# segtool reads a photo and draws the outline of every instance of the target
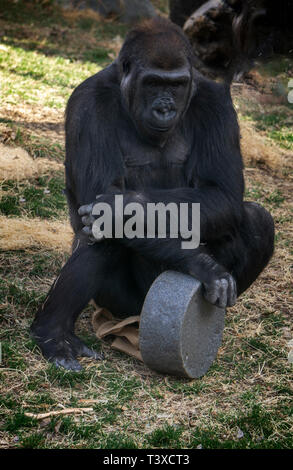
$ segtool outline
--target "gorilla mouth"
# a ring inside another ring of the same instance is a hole
[[[153,109],[153,114],[157,122],[165,123],[170,122],[175,118],[176,114],[177,114],[175,109],[170,109],[162,111],[163,110]]]
[[[166,126],[162,127],[163,126],[158,126],[148,125],[149,129],[153,132],[157,132],[162,133],[166,132],[170,130],[170,126]]]

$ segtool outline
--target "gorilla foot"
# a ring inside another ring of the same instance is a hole
[[[77,336],[72,333],[68,333],[64,334],[60,337],[46,338],[35,333],[32,328],[32,335],[47,360],[55,364],[56,367],[64,368],[73,371],[78,371],[82,370],[82,365],[78,362],[77,357],[88,357],[97,360],[103,360],[103,355],[87,347]]]
[[[82,370],[83,368],[81,364],[76,359],[72,358],[56,358],[50,357],[52,358],[48,358],[51,363],[52,361],[57,368],[64,368],[64,369],[77,372]]]

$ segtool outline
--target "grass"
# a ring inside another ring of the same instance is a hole
[[[3,140],[7,144],[11,144],[15,145],[20,146],[30,154],[32,158],[36,159],[39,158],[49,158],[54,160],[63,162],[65,157],[64,147],[58,142],[53,142],[49,139],[39,137],[25,131],[25,129],[20,127],[14,122],[4,117],[0,117],[0,123],[6,131],[3,136]]]
[[[49,57],[40,52],[24,50],[20,47],[16,47],[8,45],[3,45],[1,50],[0,61],[0,70],[2,86],[0,105],[4,102],[12,105],[16,105],[20,102],[32,105],[36,104],[40,106],[64,109],[67,99],[75,87],[89,76],[99,71],[101,67],[89,61],[87,62],[74,63],[67,59],[59,56]]]
[[[272,113],[265,113],[262,111],[253,111],[250,113],[248,115],[255,124],[256,129],[264,132],[267,136],[278,144],[283,148],[289,150],[293,150],[293,135],[292,131],[293,121],[292,113],[289,109],[287,112],[277,110]]]
[[[38,177],[31,185],[27,182],[17,183],[13,181],[5,181],[1,186],[2,197],[0,204],[0,211],[7,216],[23,216],[49,218],[61,216],[66,213],[67,209],[66,204],[66,199],[64,193],[64,175],[60,174],[53,177]]]
[[[252,162],[246,170],[246,199],[257,201],[273,213],[276,225],[276,253],[269,266],[255,283],[227,313],[223,343],[216,361],[204,377],[192,381],[156,374],[138,361],[111,349],[106,342],[101,343],[93,334],[90,323],[93,307],[87,307],[78,322],[77,333],[91,347],[104,352],[106,360],[98,362],[82,358],[83,372],[75,373],[57,369],[42,358],[36,345],[29,335],[29,326],[36,311],[69,254],[49,245],[16,247],[0,252],[0,312],[2,361],[0,371],[0,447],[8,448],[232,448],[292,448],[292,366],[288,362],[288,343],[292,337],[292,277],[289,266],[293,264],[292,237],[292,196],[291,167],[284,164],[280,175],[266,162]],[[74,87],[109,63],[118,52],[126,27],[110,22],[103,22],[85,13],[78,15],[62,14],[51,6],[44,7],[19,0],[6,5],[1,17],[0,78],[3,85],[0,101],[0,141],[6,145],[24,148],[35,161],[63,162],[64,156],[63,120],[66,102]],[[54,168],[49,170],[41,166],[38,173],[23,179],[3,178],[0,182],[0,209],[6,223],[18,220],[30,222],[32,232],[47,220],[52,224],[67,218],[63,171]],[[278,64],[266,65],[264,78],[253,87],[248,84],[235,88],[232,93],[242,121],[251,123],[256,136],[263,137],[276,146],[276,153],[289,155],[292,143],[292,108],[287,103],[271,101],[277,82],[285,79],[290,72],[285,59]],[[93,409],[79,414],[50,417],[41,421],[27,417],[25,413],[42,413],[71,407]],[[167,1],[161,0],[155,3],[166,13]],[[244,148],[256,144],[251,139],[245,141]],[[14,236],[12,223],[10,239]]]
[[[161,428],[155,429],[153,432],[146,436],[148,442],[151,447],[166,448],[167,447],[176,448],[180,440],[181,435],[183,431],[183,429],[168,425],[166,425]]]

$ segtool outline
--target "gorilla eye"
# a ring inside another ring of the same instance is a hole
[[[148,79],[144,81],[144,85],[146,85],[148,87],[154,87],[159,85],[160,84],[157,79]]]
[[[188,84],[188,80],[183,79],[181,80],[175,81],[173,82],[173,86],[177,87],[177,88],[186,86]]]
[[[124,74],[128,74],[130,71],[130,63],[129,61],[125,61],[124,63],[123,61],[123,72]]]

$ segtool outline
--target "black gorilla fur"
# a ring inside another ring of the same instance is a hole
[[[257,204],[243,201],[244,182],[238,122],[231,98],[229,85],[212,82],[199,74],[194,67],[192,49],[179,27],[164,19],[155,19],[141,25],[129,33],[117,60],[104,70],[91,77],[76,88],[68,103],[66,117],[66,189],[71,221],[75,234],[72,253],[37,314],[31,330],[45,357],[59,366],[74,370],[81,368],[76,356],[83,355],[99,358],[97,354],[86,347],[74,333],[74,325],[78,316],[91,299],[120,317],[140,313],[144,298],[153,280],[164,270],[173,269],[195,276],[203,283],[203,293],[208,301],[223,307],[233,305],[237,296],[250,286],[267,264],[273,252],[274,225],[270,214]],[[124,194],[125,203],[137,201],[145,205],[149,202],[195,202],[201,204],[201,246],[192,250],[182,250],[180,239],[160,238],[109,239],[96,243],[90,243],[83,230],[83,221],[78,212],[80,206],[92,203],[99,194],[99,199],[113,205],[115,192]]]

